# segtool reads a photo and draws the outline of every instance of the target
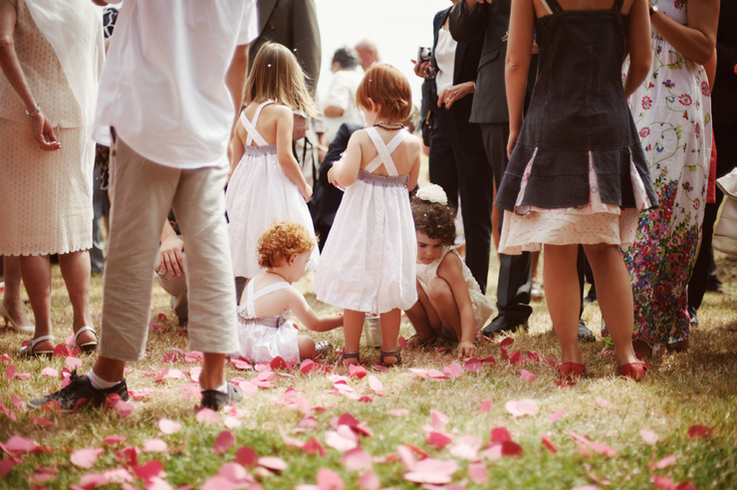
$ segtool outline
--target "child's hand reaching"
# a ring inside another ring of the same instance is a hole
[[[461,341],[458,346],[458,357],[462,359],[470,357],[476,357],[479,355],[479,351],[472,341]]]
[[[312,187],[308,184],[305,184],[305,187],[300,189],[300,192],[306,202],[309,202],[312,196],[313,191]]]

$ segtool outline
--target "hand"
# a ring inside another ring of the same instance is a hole
[[[303,116],[298,114],[294,114],[293,119],[294,117],[293,132],[293,141],[296,141],[305,137],[306,131],[306,118]]]
[[[478,357],[479,353],[478,349],[473,342],[467,341],[461,341],[458,346],[458,358],[463,359],[469,357]]]
[[[335,168],[334,166],[329,169],[327,176],[328,180],[328,182],[336,187],[340,187],[340,183],[338,183],[334,176]]]
[[[300,189],[300,193],[301,193],[306,202],[309,202],[311,198],[313,191],[312,187],[308,184],[306,184],[304,189]]]
[[[435,74],[434,70],[433,70],[429,61],[424,61],[420,62],[416,60],[410,60],[414,65],[414,72],[418,77],[425,78],[429,76],[430,78],[434,78]]]
[[[508,140],[507,151],[507,155],[509,159],[516,144],[516,142],[519,136],[519,132],[511,132],[510,130],[510,135]]]
[[[165,237],[160,245],[159,251],[160,255],[160,267],[163,267],[172,276],[180,277],[184,271],[183,253],[184,247],[184,242],[177,236]]]
[[[438,108],[445,104],[446,109],[450,109],[455,102],[473,91],[473,86],[474,82],[465,82],[447,88],[444,90],[438,99]]]
[[[41,111],[32,118],[33,138],[40,144],[40,148],[45,151],[55,151],[61,149],[61,143],[57,140],[50,122]]]

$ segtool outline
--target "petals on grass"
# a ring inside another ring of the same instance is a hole
[[[156,477],[160,476],[163,469],[163,464],[159,461],[153,460],[143,465],[134,467],[133,470],[136,476],[140,479],[145,481],[149,481]]]
[[[229,415],[225,417],[223,422],[225,426],[226,427],[230,429],[240,428],[242,425],[241,421],[237,418]]]
[[[305,444],[302,448],[305,451],[311,453],[316,453],[323,457],[327,454],[323,446],[315,437],[311,437],[310,441]]]
[[[17,434],[15,434],[4,444],[5,450],[11,454],[11,455],[27,453],[36,451],[39,447],[37,444]]]
[[[6,368],[5,373],[6,378],[8,381],[13,380],[16,372],[16,368],[15,365],[11,365]]]
[[[428,434],[427,439],[427,443],[436,447],[442,448],[446,446],[452,442],[451,438],[441,433],[432,431]]]
[[[521,458],[523,454],[523,450],[522,446],[512,440],[508,440],[501,443],[502,453],[503,456],[509,456],[514,457]]]
[[[74,451],[70,457],[71,463],[78,467],[87,469],[92,468],[99,455],[103,453],[105,449],[99,448],[88,448]]]
[[[196,420],[201,423],[206,423],[210,424],[219,422],[219,417],[217,413],[211,409],[207,408],[203,408],[197,413]]]
[[[235,462],[230,462],[223,465],[218,472],[219,475],[234,483],[250,483],[254,481],[253,477],[249,474],[243,466]]]
[[[397,340],[398,345],[404,349],[408,349],[408,345],[407,341],[403,336],[399,336]]]
[[[456,363],[452,363],[444,368],[443,372],[448,379],[455,379],[459,378],[462,374],[463,369],[460,364]]]
[[[489,479],[488,470],[485,465],[481,462],[476,462],[469,464],[467,469],[470,480],[475,483],[479,485],[486,485],[489,483]]]
[[[153,438],[148,440],[144,443],[143,452],[147,453],[152,452],[165,452],[168,450],[168,446],[166,442],[157,438]]]
[[[221,454],[227,451],[235,445],[236,439],[230,431],[224,430],[219,433],[215,440],[213,448],[215,454]]]
[[[281,458],[275,457],[259,457],[257,463],[258,465],[273,471],[281,471],[285,470],[288,466]]]
[[[242,359],[231,359],[230,362],[232,366],[236,369],[241,370],[248,370],[252,369],[252,366],[246,360]]]
[[[311,415],[307,415],[309,416],[305,416],[299,423],[299,426],[303,428],[317,428],[319,425],[315,417]]]
[[[387,410],[387,414],[397,417],[402,417],[407,415],[411,412],[407,409],[403,408],[399,408],[397,409],[393,409]]]
[[[238,384],[239,388],[243,391],[245,398],[252,397],[258,393],[258,387],[248,381],[243,381]]]
[[[535,401],[531,399],[524,399],[519,401],[511,400],[505,403],[505,407],[508,412],[514,416],[519,417],[527,415],[535,415],[539,412],[539,407]]]
[[[675,490],[676,486],[675,482],[668,477],[664,476],[654,476],[650,478],[655,487],[661,490]]]
[[[644,443],[651,446],[656,444],[659,440],[659,436],[655,432],[645,429],[641,429],[639,433]]]
[[[13,466],[16,464],[13,458],[5,458],[1,460],[0,461],[0,477],[5,477],[11,471],[12,471]]]
[[[195,366],[190,369],[189,373],[190,377],[195,383],[199,383],[200,376],[202,371],[202,367],[198,366]]]
[[[493,403],[491,400],[487,400],[480,403],[479,410],[483,413],[489,413],[493,405]]]
[[[541,438],[543,443],[548,450],[553,454],[557,454],[557,450],[554,445],[552,441],[546,436],[541,434]]]
[[[182,424],[168,419],[161,418],[158,423],[159,430],[163,433],[168,435],[173,434],[177,432],[182,429]]]
[[[330,447],[339,451],[344,452],[353,449],[358,446],[358,436],[354,433],[346,426],[339,426],[337,430],[328,432],[325,436],[325,444]],[[347,431],[340,429],[348,429]]]
[[[654,468],[657,469],[662,469],[666,468],[676,462],[678,456],[674,455],[670,455],[670,456],[665,457],[660,460],[655,464]]]
[[[82,361],[79,359],[75,357],[67,357],[65,361],[65,366],[71,371],[78,369],[82,367]]]
[[[536,376],[532,373],[524,369],[521,370],[521,375],[522,379],[530,383],[535,381],[536,380]]]
[[[351,365],[347,366],[349,367],[349,375],[351,378],[355,377],[361,379],[367,375],[367,370],[363,367],[364,366],[351,364]]]
[[[702,438],[711,437],[713,434],[713,429],[706,426],[697,424],[690,427],[688,431],[689,438]]]
[[[517,364],[521,365],[524,363],[524,359],[521,354],[521,351],[514,351],[516,352],[512,352],[509,356],[509,360],[511,364]]]
[[[132,413],[133,409],[133,405],[123,400],[119,400],[114,406],[114,410],[123,418],[128,417]]]
[[[458,470],[458,465],[454,460],[442,461],[431,458],[427,458],[417,462],[413,471],[408,472],[403,475],[405,480],[417,483],[444,484],[449,483],[452,479],[452,475]]]
[[[257,454],[251,447],[247,446],[243,446],[237,450],[235,454],[235,461],[245,467],[250,467],[254,466],[258,464],[259,458]]]
[[[450,419],[448,415],[433,409],[430,409],[431,421],[432,427],[438,432],[445,432],[446,426]]]
[[[613,406],[613,404],[609,401],[601,397],[597,397],[596,400],[597,407],[601,408],[605,408]]]
[[[122,442],[126,440],[127,436],[116,435],[112,435],[104,438],[103,442],[107,445],[114,445]]]
[[[467,370],[471,372],[478,372],[482,370],[482,364],[480,360],[476,358],[472,358],[465,362],[464,367]]]
[[[374,471],[365,471],[356,481],[360,489],[365,490],[379,490],[381,486],[380,480]]]
[[[368,383],[371,389],[378,395],[382,396],[384,395],[383,391],[384,387],[382,382],[374,375],[368,375]]]
[[[372,457],[360,447],[356,447],[356,448],[346,451],[342,456],[340,460],[345,467],[349,471],[368,470],[372,469]]]
[[[563,409],[548,416],[548,421],[552,423],[554,423],[558,421],[565,414],[566,410],[564,409]]]
[[[41,372],[42,377],[43,376],[50,377],[57,377],[59,374],[58,370],[55,369],[51,367],[45,367]]]
[[[317,485],[320,490],[344,490],[345,486],[345,482],[343,480],[338,474],[331,470],[326,468],[320,468],[317,473],[316,478]]]
[[[493,444],[497,443],[500,444],[505,441],[510,441],[512,440],[511,436],[509,432],[506,428],[502,427],[497,427],[491,430],[491,443]]]

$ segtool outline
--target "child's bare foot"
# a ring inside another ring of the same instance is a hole
[[[398,351],[394,350],[387,351],[381,350],[381,360],[379,364],[386,367],[392,367],[401,364],[402,360],[400,355]]]

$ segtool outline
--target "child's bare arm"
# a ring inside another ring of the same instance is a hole
[[[352,185],[355,181],[362,163],[362,155],[361,142],[368,138],[363,130],[359,130],[354,133],[349,140],[346,150],[340,160],[334,163],[332,169],[329,171],[328,176],[330,182],[345,187]]]
[[[230,144],[230,170],[228,180],[229,181],[232,174],[243,156],[245,143],[241,136],[242,133],[246,133],[245,129],[239,119],[236,124]]]
[[[415,141],[413,141],[412,154],[415,158],[414,162],[411,168],[409,173],[408,188],[411,192],[414,189],[417,183],[420,170],[421,158],[421,147],[420,142],[418,138],[414,137]],[[416,151],[414,150],[416,145]]]
[[[343,317],[338,315],[334,316],[318,316],[310,307],[301,293],[293,288],[288,291],[288,301],[289,307],[298,319],[307,329],[318,332],[325,332],[343,326]]]
[[[444,279],[449,285],[452,291],[460,314],[461,322],[461,336],[459,346],[459,357],[474,357],[478,355],[478,349],[474,346],[475,324],[475,316],[468,288],[464,279],[461,259],[453,252],[447,254],[439,266],[437,272],[438,276]]]
[[[278,110],[276,138],[277,152],[277,159],[282,169],[288,178],[295,184],[306,201],[310,200],[312,193],[312,188],[307,183],[297,161],[293,156],[292,149],[294,118],[292,111],[283,106],[277,106],[273,108]]]

